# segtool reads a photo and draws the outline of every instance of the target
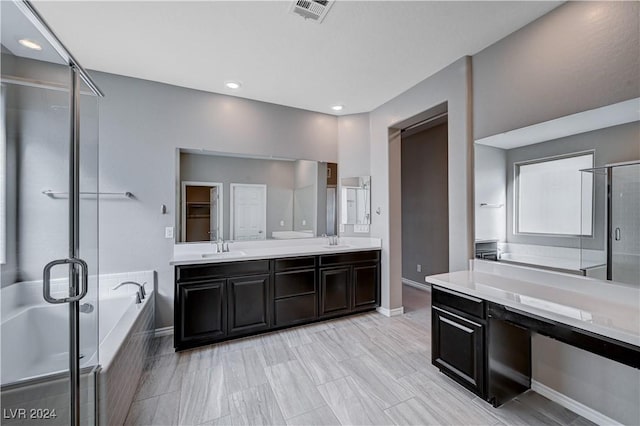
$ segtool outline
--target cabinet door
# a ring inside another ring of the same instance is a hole
[[[337,268],[328,268],[320,269],[320,316],[326,317],[344,314],[350,311],[351,288],[350,277],[351,267],[341,267]]]
[[[226,336],[227,305],[226,300],[226,280],[220,279],[205,282],[182,284],[178,285],[179,296],[179,317],[177,318],[180,322],[177,332],[177,347],[182,343],[187,343],[198,340],[210,340]]]
[[[269,327],[268,314],[268,306],[269,274],[242,277],[234,277],[228,278],[228,335],[248,334],[257,331],[263,330]]]
[[[477,323],[434,306],[432,310],[432,363],[443,372],[481,397],[484,397],[484,353],[483,326]]]
[[[354,266],[353,269],[353,281],[352,310],[357,311],[369,309],[376,307],[378,304],[378,278],[379,276],[377,263],[372,265]]]

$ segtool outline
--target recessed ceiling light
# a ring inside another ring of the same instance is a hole
[[[32,40],[24,38],[17,41],[21,44],[21,45],[30,49],[39,51],[42,50],[42,46],[36,42]]]
[[[236,81],[226,81],[225,84],[226,87],[230,89],[235,90],[239,89],[241,87],[241,83]]]
[[[330,108],[335,111],[339,111],[343,110],[343,105],[335,105]]]

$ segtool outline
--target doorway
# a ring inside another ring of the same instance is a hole
[[[449,272],[449,219],[448,196],[448,122],[446,112],[401,130],[401,182],[402,234],[402,283],[421,287],[425,287],[424,276]]]
[[[207,182],[182,181],[182,237],[181,241],[187,242],[210,241],[217,241],[224,238],[222,234],[223,226],[223,183]]]
[[[261,184],[241,184],[233,183],[229,185],[231,189],[230,221],[231,239],[240,241],[245,240],[266,240],[266,221],[267,212],[266,208],[267,192],[267,185]]]

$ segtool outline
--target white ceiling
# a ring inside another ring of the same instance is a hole
[[[342,104],[346,107],[340,114],[368,112],[389,100],[463,56],[474,54],[556,7],[562,2],[482,2],[356,1],[338,0],[320,25],[289,13],[291,2],[275,1],[161,1],[157,2],[107,1],[33,1],[36,7],[61,39],[85,68],[226,94],[332,114],[331,105]],[[227,80],[240,80],[244,85],[234,93],[223,85]]]

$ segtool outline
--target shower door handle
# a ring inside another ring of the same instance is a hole
[[[614,238],[616,241],[620,241],[621,239],[621,229],[618,227],[617,227],[614,232]]]
[[[88,265],[84,260],[76,258],[68,258],[50,261],[43,269],[43,297],[48,303],[57,304],[75,302],[80,300],[86,296],[88,288]],[[63,298],[58,299],[51,296],[51,270],[58,265],[65,265],[65,264],[72,268],[75,264],[80,270],[80,291],[78,294]]]

